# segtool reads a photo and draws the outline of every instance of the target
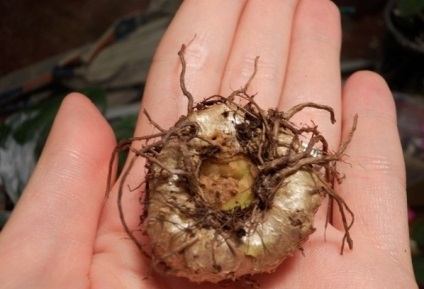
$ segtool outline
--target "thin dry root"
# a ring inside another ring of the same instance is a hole
[[[194,103],[194,99],[192,95],[187,89],[185,83],[186,63],[184,55],[185,55],[186,46],[183,44],[179,52],[178,52],[182,66],[181,72],[180,75],[180,83],[181,89],[184,95],[187,97],[188,101],[187,113],[189,114],[193,111]]]

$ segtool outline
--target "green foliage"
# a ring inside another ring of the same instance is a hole
[[[424,220],[423,220],[414,225],[414,226],[411,231],[412,231],[411,234],[412,239],[415,241],[418,247],[421,251],[424,251]]]
[[[400,17],[414,17],[424,13],[424,0],[399,0],[398,3],[397,7],[398,11]]]
[[[415,221],[412,223],[410,227],[411,231],[411,239],[414,241],[418,248],[417,248],[420,252],[424,252],[424,219],[420,219],[422,220]],[[424,256],[422,253],[418,255],[412,257],[413,265],[413,267],[416,280],[420,285],[424,285]]]
[[[414,272],[416,280],[419,285],[424,285],[424,256],[414,256],[412,259]]]

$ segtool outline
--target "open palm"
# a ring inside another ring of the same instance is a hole
[[[406,205],[404,166],[396,125],[395,109],[388,87],[380,77],[370,72],[359,72],[352,76],[342,90],[339,64],[341,36],[339,15],[336,7],[327,0],[289,0],[257,1],[198,0],[184,2],[165,35],[154,57],[143,99],[143,108],[163,127],[169,127],[186,111],[187,99],[183,97],[179,85],[180,64],[177,53],[183,43],[188,43],[196,36],[186,52],[187,67],[186,85],[197,101],[214,94],[227,95],[244,84],[252,72],[255,57],[260,56],[258,71],[249,91],[257,94],[256,101],[264,108],[287,109],[299,103],[311,101],[333,106],[338,121],[332,126],[327,114],[308,109],[296,116],[297,123],[316,123],[334,150],[347,135],[355,114],[359,115],[358,128],[347,152],[349,164],[340,164],[339,169],[348,176],[337,189],[355,214],[355,224],[351,231],[355,249],[345,251],[343,256],[339,254],[343,231],[342,223],[337,212],[324,237],[326,207],[322,206],[315,219],[316,231],[304,245],[304,255],[299,251],[283,262],[275,273],[259,275],[257,279],[263,289],[276,288],[416,288],[412,272],[409,248]],[[116,201],[117,185],[112,189],[111,197],[103,204],[109,159],[115,143],[111,128],[92,104],[83,95],[71,94],[64,100],[39,163],[10,220],[0,235],[0,288],[132,288],[136,289],[147,288],[222,288],[211,284],[196,285],[178,278],[157,275],[150,271],[149,263],[125,233],[119,218]],[[137,230],[140,214],[139,191],[127,191],[123,202],[129,227]],[[144,115],[140,114],[135,136],[150,134],[154,130]],[[135,187],[141,183],[144,171],[141,162],[128,179]]]

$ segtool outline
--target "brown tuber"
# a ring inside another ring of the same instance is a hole
[[[335,166],[342,156],[353,135],[356,125],[356,117],[349,137],[336,152],[329,152],[327,142],[314,125],[298,128],[289,120],[305,106],[328,111],[332,122],[335,121],[332,107],[311,103],[300,104],[285,112],[261,109],[247,92],[248,87],[256,72],[256,59],[254,73],[244,87],[235,91],[229,97],[213,96],[195,104],[192,96],[185,86],[184,79],[185,72],[184,45],[179,53],[182,69],[180,82],[183,93],[189,99],[187,116],[182,116],[172,128],[165,130],[148,118],[160,131],[154,135],[126,140],[117,147],[116,151],[131,149],[135,154],[121,180],[118,200],[122,222],[127,232],[145,254],[149,256],[155,269],[168,274],[185,277],[194,282],[218,282],[238,280],[257,273],[274,271],[281,262],[300,248],[314,230],[313,224],[314,216],[326,194],[338,205],[343,221],[345,233],[342,243],[342,253],[345,242],[352,248],[352,242],[349,231],[353,223],[353,214],[341,197],[333,189],[333,183],[340,179]],[[125,223],[121,199],[126,178],[137,157],[144,157],[147,161],[146,187],[144,197],[145,208],[142,217],[142,227],[150,239],[149,252],[139,243]],[[130,146],[134,141],[145,141],[140,150]],[[306,145],[300,139],[306,135],[310,139]],[[351,217],[347,220],[346,211]]]

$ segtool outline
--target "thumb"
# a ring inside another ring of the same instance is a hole
[[[115,144],[115,140],[111,129],[96,107],[85,96],[75,93],[67,96],[64,100],[57,115],[43,152],[32,176],[7,224],[0,235],[0,276],[9,276],[8,288],[30,288],[30,285],[38,284],[43,288],[64,288],[64,284],[75,287],[77,281],[79,285],[88,285],[87,271],[91,261],[91,256],[106,183],[106,179],[110,154]],[[20,276],[13,277],[18,271]],[[81,276],[87,279],[82,281]]]

